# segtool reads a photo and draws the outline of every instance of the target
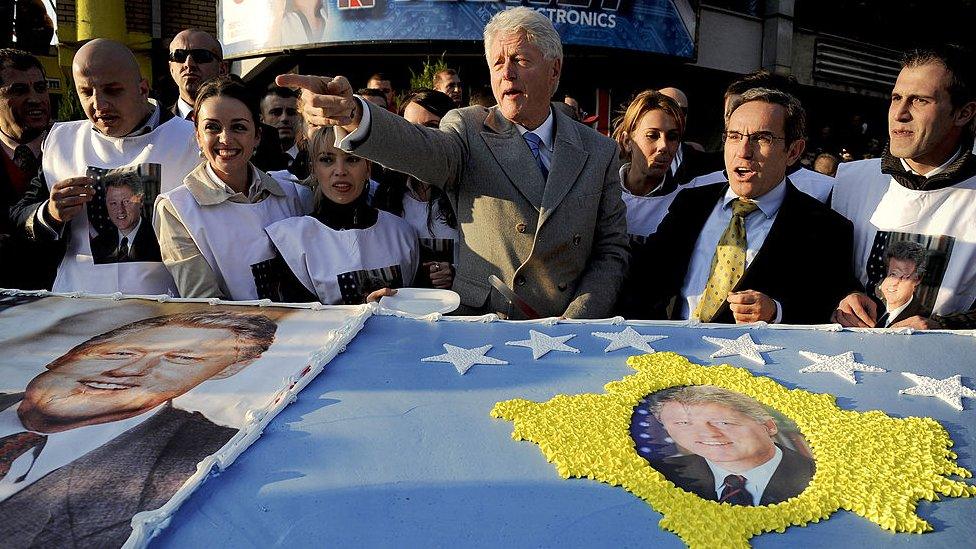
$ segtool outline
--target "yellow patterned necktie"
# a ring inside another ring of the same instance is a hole
[[[755,202],[744,201],[740,198],[731,202],[732,216],[727,228],[720,238],[714,255],[708,280],[702,297],[697,306],[693,316],[704,322],[710,322],[726,300],[729,293],[741,277],[745,269],[746,243],[745,218],[759,208]]]

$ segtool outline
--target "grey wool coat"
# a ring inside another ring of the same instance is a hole
[[[496,109],[476,106],[450,111],[441,121],[439,130],[416,125],[364,101],[370,112],[369,132],[362,141],[341,143],[346,150],[445,190],[457,214],[461,236],[458,264],[453,287],[467,308],[495,312],[514,319],[523,315],[489,284],[488,275],[496,275],[543,316],[564,316],[572,318],[598,318],[610,316],[629,257],[625,212],[618,175],[619,160],[615,142],[553,108],[555,132],[550,174],[546,181],[516,126]]]

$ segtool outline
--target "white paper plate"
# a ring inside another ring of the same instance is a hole
[[[460,304],[460,297],[457,293],[450,290],[418,288],[399,288],[396,295],[382,297],[379,302],[381,306],[391,310],[417,315],[426,315],[434,313],[448,313],[457,309]]]

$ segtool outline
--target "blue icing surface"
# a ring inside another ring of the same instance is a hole
[[[270,425],[262,437],[227,470],[195,492],[153,543],[159,547],[218,546],[488,546],[684,546],[678,537],[657,527],[661,515],[624,489],[585,479],[562,480],[534,443],[511,440],[512,423],[488,417],[494,403],[518,397],[543,402],[557,394],[602,393],[604,384],[633,373],[625,362],[632,349],[604,353],[608,341],[590,335],[593,331],[616,332],[624,325],[428,322],[374,316],[355,340]],[[936,419],[951,433],[960,466],[976,471],[976,400],[963,399],[965,410],[960,413],[936,398],[899,395],[897,391],[913,386],[902,370],[938,378],[962,373],[964,385],[976,388],[971,359],[976,342],[972,336],[926,333],[911,335],[760,329],[750,331],[757,343],[777,345],[785,349],[763,353],[769,363],[763,367],[740,357],[708,358],[718,347],[702,340],[702,335],[735,339],[744,329],[634,325],[640,333],[670,336],[650,344],[655,350],[677,352],[700,364],[730,363],[770,377],[783,385],[836,395],[839,407],[862,411],[881,409],[893,417],[926,416]],[[754,547],[834,546],[899,547],[969,546],[976,537],[976,500],[951,498],[938,502],[919,502],[918,513],[936,528],[928,534],[893,534],[852,513],[838,511],[828,521],[751,538]],[[853,349],[858,362],[885,368],[889,373],[858,373],[856,386],[833,374],[797,372],[811,362],[797,355],[801,349],[832,356]],[[461,377],[450,363],[419,361],[444,352],[443,343],[470,348],[492,343],[488,356],[508,361],[509,365],[476,365]],[[578,334],[566,342],[581,354],[553,351],[534,362],[530,349],[503,345],[507,341],[528,339],[529,328],[551,335]]]

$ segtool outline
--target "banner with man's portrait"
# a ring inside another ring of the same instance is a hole
[[[310,309],[213,305],[186,301],[161,303],[153,300],[43,297],[17,293],[0,293],[0,346],[5,352],[0,368],[0,524],[0,546],[120,546],[134,533],[146,537],[137,514],[143,517],[198,486],[215,466],[229,464],[288,400],[288,393],[302,388],[323,366],[308,362],[315,352],[338,338],[352,338],[368,313],[364,308]]]

